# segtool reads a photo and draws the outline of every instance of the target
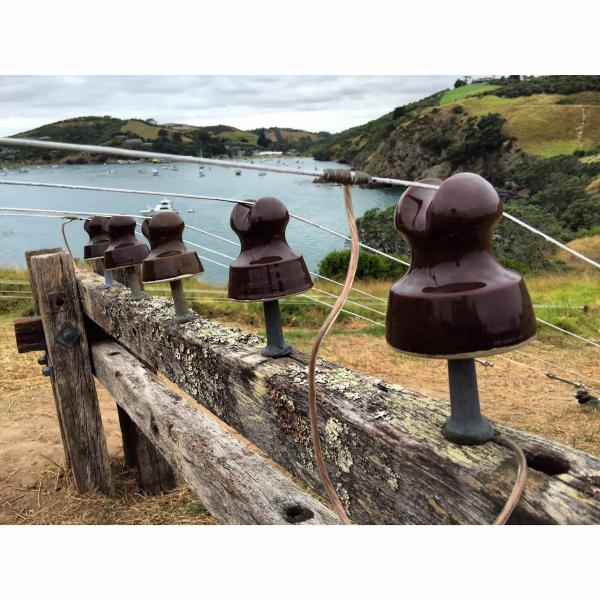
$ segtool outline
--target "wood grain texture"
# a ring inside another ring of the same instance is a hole
[[[155,495],[172,490],[176,484],[174,472],[168,463],[152,445],[148,439],[139,429],[123,409],[117,405],[118,416],[122,437],[125,465],[136,469],[139,488],[146,493]],[[104,276],[104,259],[99,259],[89,261],[93,271],[99,275]],[[124,269],[118,269],[112,272],[113,279],[119,284],[126,285],[126,275]],[[141,265],[136,265],[136,270],[141,279]]]
[[[28,251],[25,254],[27,269],[36,315],[40,314],[31,273],[31,257],[39,255],[52,254],[58,252],[63,252],[62,248],[47,248]],[[63,421],[59,406],[54,381],[51,377],[50,382],[52,390],[59,427],[65,458],[65,464],[67,467],[71,464],[68,447],[66,442]]]
[[[50,364],[54,369],[53,381],[71,466],[78,491],[84,493],[97,489],[109,495],[112,489],[109,459],[92,371],[87,340],[72,259],[68,253],[60,252],[30,257],[32,289],[42,320]],[[79,331],[79,338],[69,347],[58,342],[56,336],[67,325]]]
[[[117,404],[119,422],[122,436],[125,462],[128,466],[137,469],[138,483],[140,489],[146,493],[155,495],[172,490],[176,484],[175,475],[170,465],[153,445],[147,437],[130,418],[126,411]]]
[[[450,411],[446,403],[325,361],[319,361],[317,375],[319,402],[319,425],[330,475],[353,520],[360,523],[413,523],[418,524],[491,523],[502,507],[516,478],[516,461],[509,451],[493,442],[479,447],[460,447],[445,440],[440,431]],[[273,360],[260,356],[264,339],[199,317],[183,325],[176,324],[171,299],[154,297],[132,302],[128,291],[122,288],[104,291],[100,277],[78,272],[80,294],[86,314],[123,345],[147,362],[319,493],[323,494],[311,447],[307,411],[307,357],[297,351],[287,358]],[[600,459],[536,436],[496,424],[497,430],[521,446],[530,461],[529,476],[524,495],[511,518],[510,523],[600,523]]]
[[[18,353],[26,353],[34,351],[46,351],[46,346],[42,322],[38,315],[33,317],[28,317],[15,320],[13,324],[17,349]]]
[[[314,515],[301,523],[305,524],[333,524],[338,522],[334,513],[302,489],[272,464],[253,450],[211,416],[193,407],[163,383],[122,347],[111,341],[100,341],[91,346],[96,375],[102,384],[150,441],[182,475],[213,516],[227,524],[284,524],[292,522],[300,515]]]

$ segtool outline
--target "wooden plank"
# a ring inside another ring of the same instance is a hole
[[[199,497],[213,516],[225,523],[234,524],[284,524],[297,521],[304,515],[309,518],[301,522],[307,524],[331,524],[339,522],[334,513],[298,486],[269,461],[258,454],[209,414],[193,407],[163,383],[122,347],[114,342],[103,341],[93,344],[92,353],[96,375],[99,380],[152,443],[182,475],[190,487]]]
[[[33,298],[36,315],[40,315],[38,303],[35,293],[31,272],[31,257],[39,255],[50,254],[63,251],[61,248],[47,248],[28,251],[25,254],[28,275]],[[53,378],[50,378],[50,382],[52,390],[59,427],[65,458],[65,464],[68,468],[71,464],[68,447],[66,441],[62,414],[61,414],[54,382]]]
[[[129,467],[136,468],[138,476],[138,483],[141,490],[148,494],[154,495],[170,491],[176,486],[175,475],[172,468],[146,436],[131,419],[125,410],[117,405],[120,428],[122,434],[125,462]]]
[[[53,373],[54,386],[64,429],[65,439],[76,485],[79,492],[86,493],[96,489],[108,494],[112,491],[110,464],[92,371],[83,315],[79,300],[72,258],[67,252],[31,256],[30,264],[33,293],[42,318],[49,360]],[[61,338],[68,327],[72,329],[73,337]]]
[[[46,351],[46,346],[42,322],[40,316],[35,316],[15,320],[13,324],[15,335],[17,349],[19,353],[26,353],[34,351]]]
[[[362,523],[491,523],[510,493],[516,474],[515,458],[508,450],[494,443],[476,447],[459,447],[447,441],[440,432],[450,410],[446,403],[321,360],[318,366],[319,424],[330,474],[354,521]],[[98,277],[88,273],[78,273],[80,293],[85,313],[118,341],[161,372],[292,473],[323,495],[312,452],[307,414],[307,357],[297,351],[288,358],[274,360],[262,358],[259,351],[265,340],[199,317],[185,324],[176,324],[172,300],[158,297],[132,302],[124,291],[105,292]],[[511,523],[600,523],[600,459],[542,438],[496,424],[498,431],[522,446],[531,465],[525,492],[511,519]]]
[[[139,429],[126,413],[117,405],[125,463],[128,467],[135,468],[137,472],[138,485],[143,492],[150,494],[159,494],[172,490],[176,484],[174,472],[168,463],[152,445],[146,436]],[[113,279],[117,282],[115,286],[121,284],[126,285],[126,276],[124,268],[113,271]],[[92,270],[97,274],[104,276],[104,263],[103,259],[91,261]],[[136,270],[141,280],[141,265],[136,265]]]

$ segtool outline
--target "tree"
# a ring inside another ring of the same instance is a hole
[[[454,84],[454,89],[467,85],[467,82],[460,78],[456,80]]]
[[[394,216],[396,207],[395,205],[383,210],[377,209],[371,209],[365,212],[356,222],[360,238],[362,242],[377,249],[387,253],[405,254],[409,249],[400,234],[394,229]]]
[[[493,233],[493,247],[496,254],[501,261],[509,264],[523,272],[549,269],[553,266],[550,258],[552,250],[545,240],[531,233],[519,225],[507,219],[501,219]],[[561,225],[553,214],[538,206],[522,204],[516,201],[505,205],[506,212],[558,239],[565,239],[565,232]]]
[[[268,148],[271,144],[270,140],[267,139],[264,130],[262,130],[259,134],[257,140],[257,145],[263,148]]]
[[[544,188],[536,193],[531,198],[531,202],[538,205],[548,211],[559,217],[565,209],[574,202],[582,200],[585,196],[584,184],[579,177],[573,175],[568,177],[560,176],[554,176]]]
[[[570,204],[561,216],[561,220],[571,231],[576,232],[579,230],[588,230],[592,229],[600,224],[600,200],[591,198],[582,198]]]

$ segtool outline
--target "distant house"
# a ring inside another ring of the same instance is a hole
[[[474,84],[487,83],[491,81],[492,81],[493,78],[491,77],[481,77],[483,78],[472,79],[471,83]]]
[[[262,151],[257,154],[260,156],[279,156],[283,155],[283,152],[281,151]]]

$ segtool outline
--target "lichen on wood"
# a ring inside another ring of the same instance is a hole
[[[440,432],[450,410],[446,403],[410,390],[410,381],[390,383],[321,360],[317,362],[318,422],[330,474],[353,520],[360,523],[491,523],[510,493],[516,474],[516,460],[507,449],[494,443],[475,447],[457,446],[447,441]],[[148,298],[133,303],[125,289],[103,290],[101,279],[92,273],[78,273],[80,293],[85,313],[115,339],[158,370],[321,495],[324,491],[313,459],[307,409],[307,357],[300,352],[275,360],[260,356],[262,338],[199,316],[182,325],[176,324],[172,302],[166,298]],[[497,424],[498,431],[522,446],[530,462],[529,476],[524,495],[510,521],[516,523],[600,523],[600,501],[597,495],[600,459],[553,442]]]

